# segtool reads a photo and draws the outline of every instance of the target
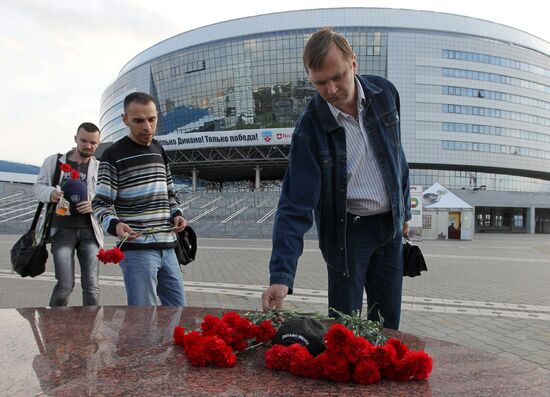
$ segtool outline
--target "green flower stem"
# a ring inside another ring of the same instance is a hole
[[[313,318],[319,321],[331,323],[337,322],[342,324],[354,332],[355,335],[360,336],[366,339],[374,345],[382,345],[386,343],[387,338],[383,333],[383,328],[382,324],[376,321],[369,320],[361,316],[360,311],[355,311],[350,315],[342,313],[332,308],[328,309],[340,316],[336,319],[323,315],[317,312],[306,312],[298,310],[279,310],[272,308],[269,312],[265,313],[261,312],[248,312],[244,314],[250,321],[257,325],[266,320],[270,320],[277,331],[281,323],[280,318],[284,323],[295,317],[306,317]]]
[[[125,242],[126,242],[129,237],[129,235],[126,235],[125,237],[120,240],[119,240],[115,243],[115,247],[116,247],[120,248],[124,243]]]
[[[151,236],[154,238],[155,233],[164,232],[174,232],[176,228],[172,227],[163,227],[159,228],[149,228],[142,232],[139,233],[145,235],[145,241],[147,241],[148,237]]]

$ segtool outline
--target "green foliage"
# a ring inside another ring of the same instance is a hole
[[[273,326],[278,329],[281,324],[295,317],[306,317],[313,318],[329,325],[336,322],[342,324],[354,332],[355,335],[363,337],[374,345],[384,345],[388,338],[383,334],[383,325],[376,321],[368,320],[365,316],[361,316],[360,311],[355,311],[348,315],[331,308],[330,311],[336,314],[339,317],[335,319],[321,314],[317,312],[306,312],[298,310],[278,310],[273,308],[268,312],[248,312],[243,315],[255,324],[259,324],[263,321],[268,320],[272,321]]]

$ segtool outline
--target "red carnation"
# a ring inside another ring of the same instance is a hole
[[[124,258],[124,254],[122,250],[118,247],[114,247],[111,251],[112,258],[112,262],[116,264],[117,264],[123,260]]]
[[[205,349],[204,345],[200,344],[201,345],[196,345],[189,348],[185,351],[186,355],[190,362],[194,366],[206,366],[208,360],[205,354]]]
[[[225,326],[219,318],[210,314],[207,314],[203,319],[201,326],[202,334],[205,336],[211,336],[216,335],[219,328]]]
[[[173,336],[176,344],[182,346],[184,345],[184,339],[185,331],[183,327],[179,326],[175,326]]]
[[[184,335],[183,340],[184,344],[183,345],[186,352],[187,354],[187,350],[193,346],[197,345],[200,343],[200,339],[201,337],[199,332],[195,331],[192,331]]]
[[[222,316],[221,320],[233,328],[237,328],[244,319],[238,314],[235,312],[227,312],[222,315]]]
[[[339,352],[343,352],[345,348],[355,336],[354,333],[343,325],[338,323],[331,326],[329,330],[325,335],[325,343],[327,350],[329,350],[333,353]]]
[[[97,255],[97,258],[102,262],[106,264],[111,263],[117,264],[123,260],[124,258],[124,254],[122,250],[118,247],[114,247],[114,248],[108,250],[100,249]]]
[[[73,169],[70,165],[66,163],[62,163],[61,165],[60,163],[60,170],[64,172],[71,172]]]
[[[312,357],[312,360],[308,359],[306,359],[306,377],[314,379],[322,379],[323,377],[323,369],[321,360],[320,360],[316,357]]]
[[[348,382],[351,378],[351,367],[350,363],[344,355],[340,353],[333,353],[329,350],[327,350],[317,356],[317,360],[320,360],[323,370],[324,377],[330,380],[337,382]]]
[[[231,342],[230,347],[231,345],[231,348],[238,352],[241,352],[245,350],[248,346],[248,341],[246,340],[239,339]]]
[[[433,367],[433,359],[424,351],[408,351],[403,361],[406,363],[410,361],[410,362],[414,362],[414,367],[415,369],[414,374],[414,378],[421,380],[427,379],[430,375],[432,371]]]
[[[246,318],[241,316],[235,312],[226,312],[222,317],[222,321],[226,324],[233,329],[233,340],[241,340],[252,339],[254,336],[254,332],[253,324]]]
[[[408,351],[405,355],[403,359],[397,362],[393,365],[383,371],[383,375],[389,379],[397,381],[406,381],[416,379],[422,380],[428,378],[432,370],[433,364],[433,359],[423,351]]]
[[[215,337],[205,337],[205,346],[206,356],[208,357],[208,361],[214,364],[219,367],[233,367],[236,363],[236,357],[231,348],[223,340],[219,338],[214,336]]]
[[[66,163],[62,163],[61,165],[60,163],[60,170],[67,173],[70,173],[72,179],[79,179],[80,177],[80,176],[79,172]]]
[[[381,377],[380,371],[375,361],[371,359],[361,360],[361,361],[357,363],[354,369],[353,378],[354,381],[360,384],[372,384],[376,382],[380,381]]]
[[[270,320],[265,320],[258,326],[254,326],[254,335],[257,342],[261,343],[265,343],[270,341],[276,335],[276,331],[272,324]]]
[[[290,349],[286,346],[276,344],[269,349],[265,352],[265,360],[267,368],[274,370],[283,370],[288,371],[290,366]]]
[[[322,368],[318,365],[316,365],[315,359],[309,352],[305,346],[298,344],[293,344],[291,349],[290,368],[290,372],[294,375],[304,377],[309,377],[318,379],[322,378]]]
[[[381,369],[391,365],[396,361],[396,357],[397,355],[396,350],[393,344],[386,344],[382,346],[377,346],[373,349],[372,356],[377,363],[377,364]]]
[[[207,363],[209,358],[206,351],[206,344],[205,337],[200,336],[199,332],[193,331],[184,336],[184,350],[186,355],[190,362],[194,366],[205,366]]]
[[[357,363],[360,359],[365,359],[371,356],[373,351],[374,347],[369,341],[362,337],[355,336],[354,338],[350,340],[348,344],[344,346],[343,352],[349,361],[353,364]]]
[[[397,339],[393,338],[389,338],[387,342],[386,341],[386,345],[390,344],[389,345],[393,346],[393,347],[396,352],[396,360],[400,360],[404,357],[408,350],[407,346]]]

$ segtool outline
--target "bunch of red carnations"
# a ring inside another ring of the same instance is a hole
[[[116,264],[120,263],[125,257],[124,253],[120,248],[128,238],[127,236],[116,242],[114,247],[110,249],[104,250],[106,249],[100,249],[97,255],[98,260],[106,264],[112,263]]]
[[[106,264],[111,263],[117,264],[123,260],[124,258],[124,254],[122,250],[117,246],[114,247],[114,248],[106,250],[102,249],[100,249],[97,255],[97,258],[102,262]]]
[[[288,371],[298,376],[342,382],[354,381],[360,384],[371,384],[377,382],[382,378],[398,381],[419,380],[427,379],[431,374],[433,363],[432,358],[424,351],[412,351],[404,344],[394,338],[387,339],[381,334],[373,333],[374,339],[381,345],[375,345],[362,336],[358,336],[341,322],[332,325],[324,336],[325,350],[316,356],[312,355],[305,346],[298,344],[287,346],[274,344],[265,353],[265,361],[267,368],[274,370]],[[173,336],[176,344],[182,346],[192,366],[201,366],[212,365],[222,367],[234,367],[237,360],[236,353],[264,344],[269,345],[274,337],[278,323],[274,323],[270,320],[256,321],[260,317],[252,315],[253,321],[234,312],[227,312],[221,318],[211,315],[206,315],[201,324],[201,330],[186,333],[184,327],[175,326]],[[372,323],[368,326],[374,329],[380,325]]]
[[[318,379],[325,379],[337,382],[347,382],[352,380],[360,384],[371,384],[377,382],[382,378],[398,381],[406,381],[416,379],[427,379],[432,371],[432,359],[425,351],[410,351],[407,346],[396,339],[390,337],[385,344],[380,346],[375,346],[365,339],[356,335],[342,324],[333,324],[325,335],[325,342],[326,350],[315,357],[310,354],[306,347],[299,344],[295,344],[288,346],[274,345],[264,354],[267,367],[274,370],[290,371],[293,375]]]
[[[192,365],[197,366],[213,365],[220,367],[234,367],[237,359],[235,352],[241,352],[250,347],[260,344],[269,342],[275,335],[276,331],[271,321],[266,320],[257,325],[246,318],[241,316],[235,312],[227,312],[221,318],[211,315],[206,315],[201,324],[201,331],[193,331],[186,333],[184,328],[179,326],[175,327],[173,336],[176,344],[182,346],[187,357]]]

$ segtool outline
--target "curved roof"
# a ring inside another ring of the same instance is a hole
[[[313,29],[324,26],[341,27],[371,27],[389,29],[408,29],[445,32],[475,36],[512,43],[550,56],[550,43],[526,32],[504,25],[480,19],[452,14],[428,11],[401,9],[373,8],[332,8],[281,12],[241,18],[212,24],[182,33],[162,41],[138,54],[121,69],[119,77],[138,66],[164,55],[188,47],[228,38],[280,31],[302,29]]]

